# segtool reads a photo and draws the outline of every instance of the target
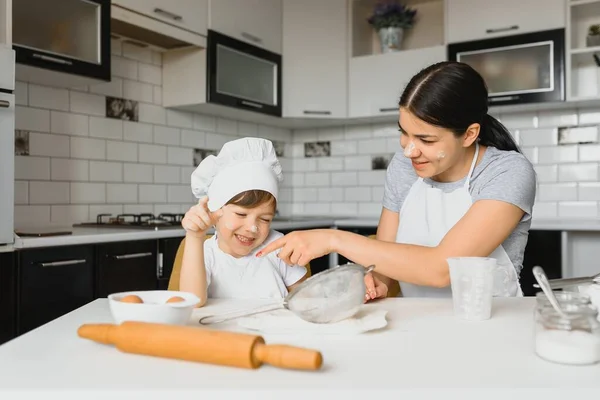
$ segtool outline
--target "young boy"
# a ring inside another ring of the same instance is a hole
[[[252,138],[242,138],[225,144],[218,155],[206,157],[192,174],[192,191],[200,201],[188,211],[181,223],[186,231],[186,239],[180,277],[180,290],[196,294],[201,300],[200,306],[204,305],[207,298],[283,298],[298,284],[307,278],[305,267],[288,265],[278,258],[276,252],[261,258],[254,257],[257,252],[269,243],[284,235],[270,228],[276,210],[279,184],[282,180],[282,171],[272,143],[266,139]],[[215,226],[215,235],[206,241],[206,232],[211,226]]]

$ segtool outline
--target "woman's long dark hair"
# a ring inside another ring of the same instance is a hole
[[[399,106],[404,108],[424,122],[450,130],[457,136],[462,136],[470,125],[474,123],[480,123],[479,143],[486,146],[491,146],[501,150],[521,152],[507,128],[496,119],[488,114],[488,89],[482,76],[467,64],[458,62],[440,62],[423,69],[410,80],[400,99]]]

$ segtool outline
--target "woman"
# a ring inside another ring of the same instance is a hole
[[[466,63],[442,62],[424,69],[412,78],[403,92],[399,104],[399,126],[403,151],[396,154],[387,169],[382,212],[375,240],[348,232],[333,230],[316,230],[291,233],[271,243],[261,254],[281,248],[280,256],[286,263],[303,265],[312,259],[334,251],[361,265],[375,264],[377,273],[373,280],[367,279],[367,300],[385,296],[390,280],[398,280],[404,296],[432,297],[451,296],[449,272],[447,258],[461,256],[489,256],[497,259],[494,294],[498,296],[523,296],[518,279],[528,235],[536,189],[535,174],[531,163],[522,155],[507,129],[488,113],[488,92],[483,78]]]

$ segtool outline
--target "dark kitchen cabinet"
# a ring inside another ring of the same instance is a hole
[[[525,251],[522,270],[520,276],[520,282],[522,290],[525,296],[532,296],[542,289],[533,288],[533,284],[536,282],[531,270],[535,266],[541,266],[544,270],[549,279],[555,279],[562,278],[562,260],[561,231],[530,230],[528,240]]]
[[[14,253],[9,252],[5,253],[0,253],[0,344],[12,339],[16,336],[16,269],[14,261]]]
[[[158,281],[158,290],[167,290],[174,263],[179,246],[184,237],[176,237],[174,238],[168,238],[159,240],[158,261],[158,269],[157,273]]]
[[[377,231],[377,227],[369,228],[371,227],[340,227],[339,230],[347,231],[364,236],[368,236],[375,235]],[[338,260],[337,265],[342,265],[352,261],[349,260],[340,254],[338,254]]]
[[[311,276],[329,269],[329,262],[330,256],[326,255],[312,260],[310,262]],[[326,226],[322,227],[318,227],[303,229],[297,229],[283,230],[279,229],[278,231],[285,235],[286,234],[293,231],[305,230],[316,229],[329,229],[331,226]]]
[[[127,291],[144,290],[157,290],[157,240],[148,240],[146,241],[137,241],[108,243],[96,246],[96,275],[95,298],[106,297],[111,293]]]
[[[22,334],[80,307],[93,300],[93,246],[64,246],[22,251],[18,255],[18,293],[17,316],[18,334]]]

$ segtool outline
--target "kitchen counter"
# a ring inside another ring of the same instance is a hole
[[[371,399],[379,389],[436,388],[476,388],[494,391],[498,388],[561,388],[565,390],[588,388],[600,389],[600,365],[586,366],[565,366],[544,361],[534,354],[532,340],[534,298],[494,298],[492,319],[485,321],[463,321],[453,316],[452,299],[411,299],[395,298],[367,304],[366,309],[387,309],[388,326],[380,330],[354,336],[326,336],[319,334],[264,335],[266,342],[295,345],[321,350],[324,361],[323,369],[317,372],[300,372],[264,366],[256,371],[122,353],[113,347],[78,338],[75,331],[84,323],[113,323],[106,299],[98,299],[37,329],[0,346],[0,392],[13,389],[43,390],[56,389],[137,391],[142,390],[188,390],[197,393],[216,389],[243,390],[282,390],[293,392],[299,389],[327,390],[329,396],[332,390],[367,389]],[[194,311],[189,325],[196,326],[200,316],[264,304],[259,301],[233,300],[210,300],[205,307]],[[233,321],[210,329],[242,330]]]

